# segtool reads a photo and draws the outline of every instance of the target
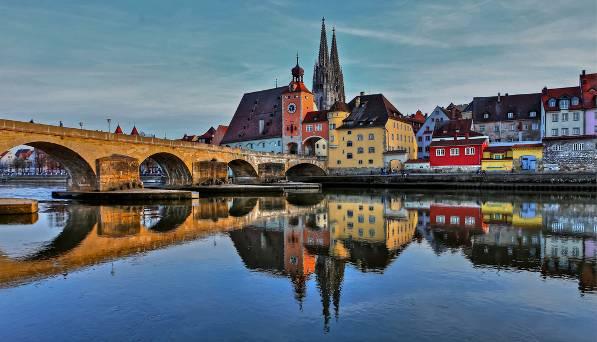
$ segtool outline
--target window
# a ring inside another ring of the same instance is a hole
[[[375,235],[375,229],[369,229],[369,235],[370,237],[374,237]]]
[[[508,119],[513,119],[514,115],[514,113],[512,112],[508,112],[507,115]]]
[[[338,165],[341,164],[341,160],[337,160],[337,163]]]
[[[436,156],[444,156],[445,154],[445,150],[442,148],[438,148],[440,149],[436,149]]]
[[[484,119],[488,119],[489,117],[489,113],[484,113],[483,116]]]
[[[358,134],[357,137],[357,141],[363,141],[363,135],[362,134]]]
[[[347,217],[353,217],[354,214],[352,210],[347,210]]]
[[[559,114],[556,113],[552,114],[552,122],[556,122],[560,121],[558,119],[558,115]]]
[[[353,154],[351,153],[347,153],[347,159],[352,159],[353,158]]]
[[[579,105],[579,99],[578,97],[574,97],[571,99],[571,103],[574,107],[575,106]]]
[[[558,136],[558,130],[559,129],[556,128],[552,129],[552,136]]]
[[[458,156],[459,154],[459,148],[450,148],[450,156]]]
[[[417,136],[417,141],[420,142],[422,142],[422,138],[420,135],[418,138]]]
[[[322,124],[317,124],[316,127],[316,131],[322,131]]]
[[[537,112],[536,111],[532,111],[529,113],[529,117],[533,118],[537,116]]]
[[[500,125],[495,125],[494,128],[494,132],[499,132],[500,131],[499,126]]]
[[[358,232],[359,237],[363,237],[364,231],[361,227],[360,229],[359,227]]]
[[[548,103],[548,107],[555,107],[556,105],[556,100],[554,98],[550,98],[552,99],[549,99]]]
[[[532,123],[532,130],[538,130],[539,128],[539,124],[537,123]]]
[[[574,143],[573,146],[573,151],[582,151],[584,148],[584,144],[582,143]]]
[[[568,113],[562,113],[562,122],[568,121]]]
[[[313,126],[311,125],[307,125],[306,127],[306,131],[308,132],[312,132],[313,128]]]
[[[523,130],[528,130],[529,129],[529,125],[526,123],[524,123],[523,126]]]
[[[358,162],[359,165],[362,165],[363,163],[362,159],[361,161],[360,159]]]
[[[516,124],[511,124],[511,131],[516,131]]]
[[[580,113],[578,112],[574,112],[573,115],[573,120],[575,121],[579,121],[580,119]]]
[[[418,147],[417,150],[420,154],[422,151],[422,147]]]
[[[453,224],[459,224],[460,222],[460,217],[458,216],[451,216],[450,219],[450,223]]]
[[[348,130],[347,133],[349,135],[353,134],[352,133],[351,130]]]
[[[374,134],[373,133],[369,133],[368,138],[370,140],[374,140]]]
[[[259,122],[259,134],[263,134],[264,132],[265,125],[265,121],[262,119],[260,119]]]
[[[360,154],[364,153],[364,151],[363,147],[358,147],[357,149],[357,153]]]
[[[330,142],[334,142],[335,141],[335,137],[336,136],[332,135],[330,137]]]
[[[443,215],[440,215],[436,216],[436,223],[441,223],[441,224],[445,223],[445,216]]]
[[[353,146],[353,142],[350,140],[348,141],[347,142],[347,146],[349,147]]]
[[[375,153],[375,147],[369,147],[368,150],[369,153]]]
[[[569,107],[569,99],[563,98],[564,99],[560,99],[559,104],[559,108],[562,109],[568,109]]]
[[[470,216],[466,216],[465,219],[465,225],[475,225],[475,217]]]
[[[431,140],[431,136],[427,135],[426,137],[425,135],[425,141],[430,141]]]
[[[369,223],[375,223],[376,221],[376,220],[375,216],[371,215],[369,215],[368,219]]]
[[[332,123],[329,125],[330,130],[332,130],[336,128],[336,124]]]
[[[557,144],[553,146],[552,149],[554,151],[562,151],[562,145]]]
[[[466,147],[465,150],[465,155],[474,155],[475,153],[475,148],[473,147]]]
[[[479,131],[482,132],[486,131],[485,130],[485,126],[484,125],[480,125],[479,127]]]
[[[569,129],[567,128],[562,128],[561,131],[562,136],[567,136],[569,133]]]
[[[373,160],[369,159],[368,162],[369,164],[373,164]]]
[[[316,145],[317,150],[318,148],[319,150],[319,146],[320,147],[318,143]]]
[[[358,215],[358,223],[364,223],[364,215]]]
[[[322,149],[325,149],[326,147],[326,145],[324,144],[322,144]]]

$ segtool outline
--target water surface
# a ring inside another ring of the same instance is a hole
[[[593,341],[597,330],[597,207],[594,196],[553,194],[516,195],[501,193],[467,194],[424,194],[393,191],[360,192],[339,190],[319,196],[216,198],[166,205],[89,205],[71,202],[41,202],[39,215],[21,220],[0,218],[0,340],[164,340],[168,339],[255,340],[353,340],[376,339],[409,340],[560,340]],[[1,187],[0,196],[49,198],[50,189]]]

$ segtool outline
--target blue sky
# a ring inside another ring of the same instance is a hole
[[[275,78],[281,83],[288,83],[296,52],[300,54],[309,87],[319,42],[320,18],[325,15],[331,39],[331,25],[336,26],[347,94],[350,99],[359,92],[383,93],[405,114],[419,109],[430,113],[436,104],[467,103],[475,96],[537,92],[545,85],[553,87],[577,85],[580,70],[597,73],[597,0],[437,1],[307,1],[285,0],[209,1],[105,0],[101,1],[59,0],[34,1],[22,0],[0,0],[0,117],[57,124],[60,119],[68,126],[78,127],[80,121],[89,129],[107,129],[107,116],[128,131],[134,124],[147,133],[177,138],[184,133],[201,133],[210,126],[228,123],[243,93],[273,87]]]

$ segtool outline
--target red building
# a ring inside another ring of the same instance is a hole
[[[488,146],[488,137],[480,133],[472,131],[472,120],[466,119],[464,120],[452,120],[441,126],[435,128],[433,135],[433,139],[430,145],[430,166],[438,168],[467,168],[478,169],[481,165],[481,161],[484,149]]]
[[[219,125],[215,131],[215,132],[213,136],[212,143],[214,145],[220,145],[220,144],[224,137],[227,131],[228,127],[229,126]]]
[[[445,228],[449,227],[456,228],[475,228],[485,230],[483,223],[481,207],[472,203],[452,205],[450,204],[443,204],[433,203],[430,207],[430,226],[433,228]]]
[[[306,114],[302,122],[302,137],[303,141],[302,143],[305,155],[319,155],[325,151],[325,144],[327,144],[329,137],[329,129],[327,117],[327,111],[311,111]],[[316,148],[318,144],[320,148]]]

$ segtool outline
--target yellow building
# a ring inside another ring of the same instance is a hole
[[[328,149],[330,153],[338,147],[338,141],[339,141],[337,128],[342,126],[343,120],[350,115],[350,109],[346,103],[340,102],[336,102],[330,109],[327,115],[328,120],[329,134]]]
[[[481,164],[481,169],[485,171],[512,171],[512,150],[510,146],[504,146],[492,147],[490,146],[483,151],[483,156]]]
[[[418,217],[417,212],[413,210],[409,211],[401,207],[400,201],[384,201],[380,198],[372,198],[364,201],[361,196],[347,196],[332,196],[328,202],[328,214],[331,237],[330,252],[335,257],[350,258],[350,252],[344,243],[348,241],[355,241],[372,244],[384,244],[388,250],[396,250],[403,247],[411,241],[415,233]]]
[[[330,125],[330,145],[328,165],[331,172],[361,173],[375,170],[377,173],[382,168],[400,168],[407,159],[417,159],[417,147],[415,135],[412,127],[397,109],[381,94],[366,95],[362,94],[354,98],[344,110],[351,109],[350,115],[346,112],[332,112],[328,117]],[[331,130],[332,124],[335,129]]]
[[[481,163],[482,170],[489,171],[534,171],[538,170],[543,156],[543,144],[516,144],[511,146],[489,146],[483,153],[482,165]]]

